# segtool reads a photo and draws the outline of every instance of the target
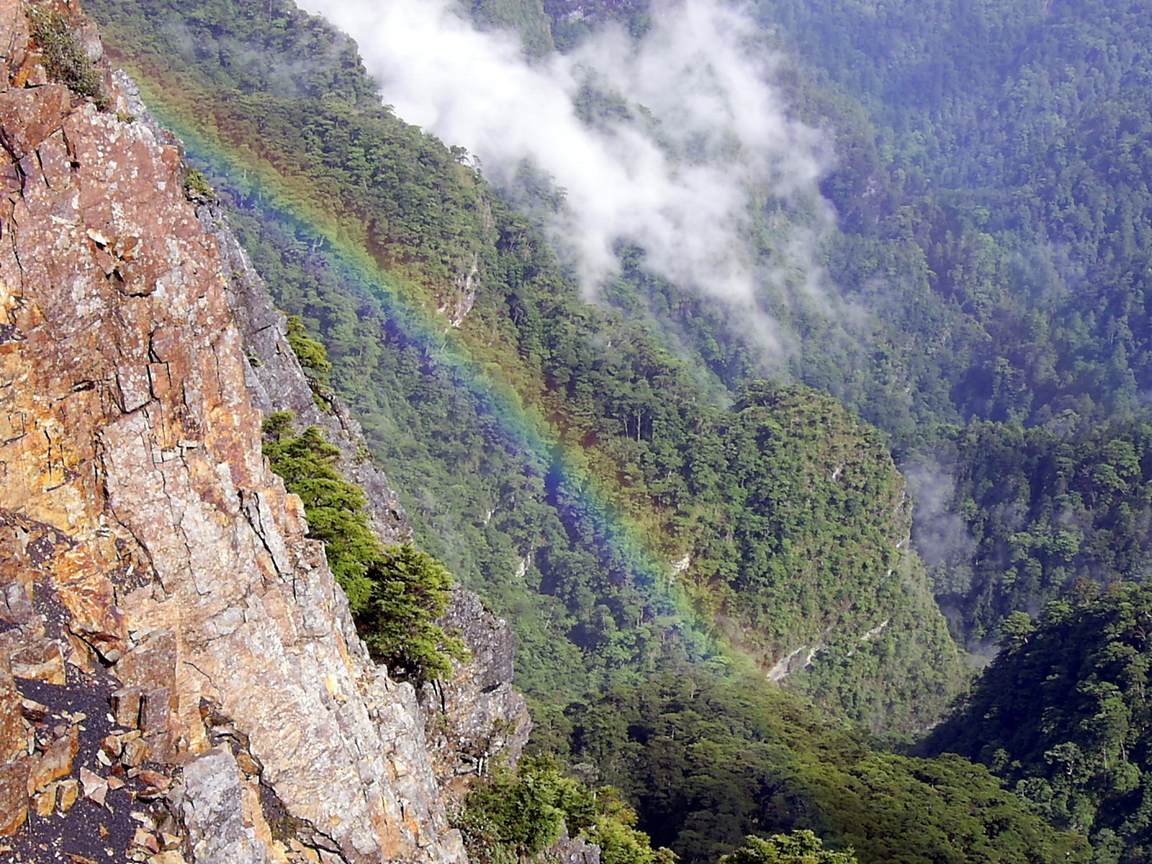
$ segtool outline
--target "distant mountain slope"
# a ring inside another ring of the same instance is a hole
[[[739,485],[808,469],[814,484],[837,484],[836,469],[799,468],[822,447],[819,430],[788,458],[760,447],[751,431],[742,445],[728,412],[709,403],[691,372],[639,324],[583,302],[527,222],[504,208],[457,152],[406,125],[376,103],[346,41],[315,20],[279,4],[246,4],[243,17],[228,5],[137,2],[93,5],[161,113],[183,123],[211,178],[234,209],[239,232],[282,305],[324,338],[334,364],[333,383],[356,406],[370,443],[407,493],[406,507],[423,542],[517,625],[524,646],[523,683],[537,694],[566,697],[707,649],[706,639],[723,635],[711,613],[722,611],[748,630],[741,638],[770,665],[800,646],[840,645],[835,663],[815,663],[795,680],[837,708],[877,726],[916,727],[930,720],[962,681],[957,656],[914,568],[903,564],[899,480],[880,449],[864,447],[863,473],[876,471],[895,498],[888,509],[810,513],[801,506],[779,544],[862,544],[854,570],[826,564],[818,579],[800,577],[813,562],[780,554],[767,570],[762,561],[772,537],[766,503],[743,497]],[[772,408],[784,425],[820,402],[798,392]],[[808,581],[803,599],[780,587],[794,578]],[[845,417],[839,428],[850,439],[868,434]],[[743,551],[722,539],[733,529],[741,532]],[[754,632],[773,620],[771,635]]]
[[[871,4],[845,0],[817,4],[763,0],[760,13],[798,54],[799,76],[841,96],[812,102],[803,110],[825,115],[843,137],[840,181],[826,187],[843,215],[858,213],[866,197],[868,218],[846,220],[848,232],[861,238],[852,254],[875,254],[910,243],[922,253],[927,284],[914,286],[916,259],[905,258],[895,274],[851,264],[842,273],[851,280],[867,273],[888,280],[887,290],[915,302],[932,302],[923,288],[977,326],[934,361],[963,420],[971,413],[986,419],[1043,423],[1070,409],[1087,421],[1137,411],[1150,357],[1150,330],[1147,324],[1147,216],[1152,205],[1142,167],[1152,128],[1147,76],[1152,42],[1152,15],[1146,5],[1008,0],[982,4],[910,3]],[[899,328],[924,339],[936,335],[903,318]],[[842,107],[845,99],[862,107],[867,122]],[[885,154],[881,160],[858,160],[870,150]]]
[[[964,704],[927,739],[927,752],[954,752],[983,762],[1002,777],[1042,815],[1057,826],[1090,834],[1100,862],[1140,862],[1152,855],[1152,822],[1148,809],[1152,745],[1152,717],[1148,697],[1152,588],[1121,583],[1101,594],[1089,583],[1082,583],[1070,598],[1052,602],[1035,622],[1020,612],[1006,623],[1004,648]]]
[[[784,827],[810,827],[840,848],[851,846],[861,864],[928,864],[947,860],[959,864],[1038,864],[1090,860],[1084,838],[1056,832],[995,780],[985,768],[956,757],[916,759],[874,749],[852,729],[817,719],[782,692],[763,691],[755,681],[735,677],[720,684],[690,669],[677,669],[633,686],[619,687],[569,707],[564,717],[570,725],[569,752],[573,760],[597,766],[603,778],[624,790],[639,806],[642,827],[656,842],[669,843],[687,864],[715,861],[716,853],[741,844],[747,833],[769,834]]]
[[[794,92],[799,111],[837,136],[840,161],[823,186],[842,217],[828,265],[841,290],[855,292],[896,326],[892,344],[879,347],[919,395],[916,431],[908,435],[877,406],[852,399],[872,421],[897,432],[898,455],[918,474],[922,518],[916,537],[960,639],[979,642],[1013,610],[1037,608],[1080,575],[1101,582],[1144,578],[1149,532],[1142,502],[1149,492],[1144,470],[1122,470],[1106,493],[1091,476],[1120,461],[1127,447],[1143,452],[1127,420],[1148,417],[1147,389],[1152,355],[1148,159],[1152,139],[1151,86],[1152,12],[1146,4],[1011,0],[975,4],[762,1],[756,8],[793,54]],[[1006,425],[969,428],[932,430],[935,423],[968,423],[972,418]]]
[[[1146,421],[1116,421],[1078,432],[1047,428],[1024,429],[992,423],[975,423],[953,433],[937,453],[950,476],[913,467],[911,485],[923,488],[926,498],[942,496],[924,507],[916,535],[938,581],[937,594],[954,619],[955,629],[976,643],[991,637],[1012,611],[1037,609],[1084,579],[1104,584],[1145,579],[1152,561],[1152,429]]]

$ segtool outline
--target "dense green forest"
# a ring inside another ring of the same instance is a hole
[[[1081,435],[1102,422],[1145,416],[1152,301],[1146,284],[1149,212],[1147,169],[1150,122],[1147,73],[1152,49],[1152,19],[1141,3],[1095,4],[1017,0],[982,4],[761,1],[755,9],[783,55],[776,82],[787,94],[795,113],[835,139],[838,159],[821,184],[839,217],[838,230],[824,237],[822,254],[837,295],[875,313],[864,323],[783,318],[801,339],[798,351],[786,361],[792,375],[839,398],[890,434],[897,458],[906,465],[941,459],[954,484],[975,469],[955,461],[953,426],[974,419],[1048,429],[1058,438]],[[982,539],[976,536],[972,555],[931,571],[961,640],[978,644],[1014,609],[1034,608],[1071,580],[1051,574],[998,587]],[[626,267],[625,279],[639,291],[608,296],[632,314],[640,310],[680,336],[679,347],[735,390],[751,370],[739,360],[749,352],[716,311],[695,318],[692,297]],[[586,29],[607,18],[643,30],[643,4],[560,2],[545,5],[557,34]],[[1129,563],[1092,568],[1090,577],[1103,582],[1134,576]],[[1140,528],[1120,524],[1117,546],[1141,545]],[[963,495],[948,504],[955,520],[972,523]],[[981,574],[957,595],[956,570]],[[1112,517],[1092,513],[1089,520],[1112,522]],[[1029,557],[1031,569],[1051,567]],[[761,300],[776,315],[771,295]],[[990,594],[1011,595],[992,604]]]
[[[955,752],[986,764],[1054,825],[1092,835],[1097,862],[1142,862],[1152,853],[1152,812],[1149,808],[1152,780],[1149,731],[1152,718],[1148,697],[1152,587],[1120,582],[1103,592],[1085,580],[1070,595],[1050,603],[1036,622],[1018,611],[1008,621],[1003,649],[964,704],[925,741],[928,752]]]
[[[941,322],[962,327],[937,348],[932,375],[944,383],[958,416],[1042,424],[1073,410],[1083,422],[1130,412],[1140,405],[1141,380],[1147,380],[1149,332],[1146,303],[1148,185],[1141,166],[1150,128],[1146,90],[1152,21],[1140,3],[1094,4],[1005,0],[994,4],[894,3],[879,7],[843,0],[814,3],[766,0],[757,5],[799,56],[794,87],[802,110],[835,124],[846,158],[824,185],[841,212],[848,253],[837,265],[848,288],[866,273],[886,277],[891,294],[923,304],[942,303],[948,314]],[[912,337],[936,336],[915,322],[905,317],[897,329]]]
[[[998,623],[1014,610],[1035,609],[1081,576],[1103,583],[1145,576],[1144,470],[1140,429],[1129,424],[1147,415],[1152,298],[1147,281],[1149,104],[1147,71],[1152,49],[1152,17],[1141,3],[1095,4],[1017,0],[983,4],[762,1],[756,7],[790,57],[781,78],[802,114],[835,134],[842,159],[822,184],[841,216],[840,231],[828,244],[829,267],[841,289],[867,303],[892,325],[876,344],[913,390],[911,415],[842,389],[836,393],[893,435],[897,457],[905,467],[928,466],[940,481],[925,486],[929,498],[943,498],[945,514],[924,506],[917,537],[958,638],[973,644],[996,635]],[[927,540],[947,524],[961,531],[945,556]],[[1107,466],[1120,473],[1105,491]]]
[[[642,249],[620,246],[621,270],[595,307],[586,303],[541,236],[531,189],[494,193],[462,148],[439,142],[382,106],[349,40],[281,0],[89,0],[114,54],[139,80],[151,107],[180,130],[279,306],[299,318],[295,338],[327,345],[330,384],[356,409],[375,456],[400,489],[422,546],[517,627],[519,685],[533,697],[539,758],[523,776],[495,775],[461,822],[477,860],[504,861],[532,853],[563,818],[612,850],[606,861],[661,864],[645,839],[701,864],[745,846],[771,862],[776,851],[745,840],[811,828],[831,859],[876,862],[1145,861],[1142,589],[1124,584],[1097,597],[1085,584],[1143,580],[1152,512],[1152,428],[1145,423],[1152,320],[1147,274],[1152,13],[1142,5],[1006,0],[977,4],[761,0],[754,6],[779,61],[773,75],[792,112],[833,140],[837,158],[820,183],[837,223],[819,228],[815,253],[832,299],[824,309],[766,285],[757,301],[787,332],[794,349],[768,370],[729,311],[644,270]],[[484,27],[518,29],[530,57],[570,48],[607,20],[641,37],[655,14],[641,0],[474,0],[469,10]],[[956,643],[993,650],[1002,636],[1006,648],[927,746],[981,761],[1010,785],[955,755],[919,760],[892,750],[935,723],[968,679]],[[310,458],[308,483],[323,478],[323,443],[283,426],[269,429],[269,453]],[[765,260],[778,253],[768,222],[815,229],[804,209],[770,202],[750,221]],[[384,634],[403,595],[382,597],[368,626]],[[587,797],[604,782],[620,790],[617,805]],[[513,799],[533,818],[517,823],[505,805]],[[382,660],[424,673],[377,644]],[[1053,601],[1037,625],[1020,616]]]
[[[941,600],[957,615],[957,630],[975,639],[986,639],[1014,610],[1034,610],[1084,579],[1103,583],[1144,578],[1150,564],[1149,531],[1152,526],[1152,428],[1145,421],[1118,421],[1079,431],[1014,426],[983,422],[953,432],[939,452],[948,452],[950,498],[941,504],[958,518],[935,527],[927,516],[920,521],[924,533],[951,532],[953,545],[931,559]],[[924,538],[922,546],[937,544],[949,537]]]
[[[521,685],[540,698],[563,700],[710,651],[709,644],[733,636],[770,666],[789,652],[810,651],[812,663],[791,678],[827,706],[879,729],[909,731],[930,722],[964,683],[959,658],[906,541],[910,528],[903,487],[889,456],[863,425],[813,390],[795,389],[752,406],[717,404],[696,374],[638,319],[584,302],[528,220],[506,208],[461,156],[380,106],[344,40],[310,17],[279,4],[186,5],[170,0],[94,5],[135,49],[126,59],[164,110],[211,130],[202,165],[279,304],[327,343],[332,385],[356,408],[372,448],[403,492],[421,542],[457,576],[515,622],[521,639]],[[803,474],[806,497],[777,514],[795,472]],[[306,59],[289,73],[273,59],[290,44]],[[806,447],[793,445],[792,429],[811,428]],[[161,28],[133,26],[139,20],[167,22]],[[221,24],[241,7],[244,21]],[[827,422],[830,433],[825,449],[818,431]],[[267,58],[237,64],[236,54]]]
[[[568,758],[595,766],[600,778],[620,788],[641,812],[638,827],[650,834],[654,843],[667,844],[688,864],[715,860],[716,851],[741,847],[744,836],[800,827],[817,831],[829,846],[854,849],[859,862],[1044,862],[1089,860],[1084,838],[1055,832],[980,767],[955,757],[932,760],[912,758],[878,750],[861,731],[819,719],[787,695],[738,676],[719,681],[697,669],[679,668],[654,677],[637,686],[620,686],[569,706],[563,718]]]

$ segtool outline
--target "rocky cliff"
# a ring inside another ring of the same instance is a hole
[[[96,35],[75,5],[0,0],[0,598],[0,848],[22,861],[281,862],[464,861],[459,835],[448,824],[444,792],[503,746],[515,753],[527,730],[523,701],[509,688],[508,631],[462,592],[452,608],[476,658],[450,681],[419,696],[370,660],[296,497],[288,495],[260,456],[260,410],[289,408],[325,427],[373,498],[375,527],[387,540],[405,537],[406,522],[382,475],[359,457],[356,425],[337,407],[319,412],[283,336],[283,325],[217,215],[189,202],[179,147],[143,118],[129,90],[104,64]]]

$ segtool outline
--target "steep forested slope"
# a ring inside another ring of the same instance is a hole
[[[1137,862],[1147,860],[1152,844],[1149,810],[1152,713],[1148,702],[1149,626],[1152,621],[1152,592],[1148,587],[1121,583],[1101,594],[1087,581],[1070,598],[1053,601],[1036,623],[1020,612],[1009,619],[1004,650],[984,675],[966,703],[928,738],[927,749],[934,753],[950,751],[981,761],[1005,779],[1045,817],[1058,826],[1091,834],[1100,862]]]
[[[1029,429],[984,422],[954,432],[936,454],[953,479],[939,491],[948,493],[939,510],[924,514],[919,528],[921,545],[930,552],[941,600],[956,616],[959,630],[983,640],[1014,610],[1033,610],[1083,579],[1104,583],[1145,578],[1149,568],[1152,519],[1152,431],[1146,422],[1118,421],[1079,432],[1047,427]],[[940,476],[919,478],[917,482],[940,484]]]
[[[1095,565],[1057,568],[1043,543],[993,551],[982,534],[999,503],[963,494],[968,475],[985,470],[954,453],[955,428],[971,419],[1045,429],[1074,450],[1085,433],[1103,442],[1113,432],[1087,430],[1109,420],[1146,415],[1149,346],[1148,232],[1149,58],[1152,15],[1146,5],[1001,0],[983,4],[762,1],[755,8],[784,56],[776,73],[797,115],[827,131],[838,156],[820,186],[837,211],[837,229],[823,235],[822,249],[833,293],[870,312],[829,342],[827,329],[789,321],[804,343],[788,367],[799,379],[831,392],[891,434],[901,460],[918,467],[924,518],[918,538],[960,638],[978,643],[1013,609],[1033,607],[1069,585],[1071,569],[1102,582],[1144,576],[1132,560],[1109,562],[1066,531],[1058,555]],[[981,426],[980,438],[996,437],[1000,461],[1042,498],[1064,494],[1041,477],[1021,478],[1029,453],[1007,454],[1014,440],[1029,449],[1018,431]],[[1143,547],[1143,523],[1097,511],[1094,500],[1075,503],[1076,522],[1106,523],[1117,548]],[[574,16],[636,18],[633,4],[572,3],[548,5],[558,23]],[[959,531],[943,561],[939,542],[924,543],[948,523]],[[642,290],[663,298],[676,290],[648,284]],[[704,325],[712,336],[724,330],[723,320]],[[723,380],[734,380],[722,362],[713,366]],[[716,341],[730,348],[738,336]]]
[[[837,645],[834,662],[815,663],[798,678],[827,703],[875,726],[914,727],[929,720],[961,682],[958,661],[914,561],[902,549],[908,530],[901,480],[866,430],[810,392],[770,400],[776,426],[812,429],[799,446],[773,447],[764,428],[709,402],[695,375],[637,321],[584,303],[528,223],[499,203],[464,157],[398,119],[374,99],[347,42],[304,14],[273,4],[142,2],[95,5],[163,114],[198,125],[205,170],[237,214],[237,227],[281,304],[323,337],[333,363],[332,383],[358,408],[369,442],[411,497],[408,509],[425,545],[515,621],[524,642],[523,683],[540,695],[567,697],[707,649],[701,637],[723,637],[712,613],[723,613],[769,666],[796,649]],[[789,524],[772,519],[787,492],[768,487],[795,474],[815,493],[812,502],[795,501]],[[688,594],[700,613],[677,608]],[[823,416],[833,421],[827,441],[820,432]],[[840,450],[854,468],[837,471]],[[887,503],[866,501],[873,490]]]
[[[817,2],[766,0],[757,7],[795,54],[792,88],[800,110],[836,134],[841,161],[823,185],[841,214],[841,232],[830,242],[830,269],[843,290],[854,293],[896,324],[891,346],[881,349],[918,392],[918,431],[908,436],[900,413],[844,392],[873,421],[900,434],[901,455],[922,470],[925,509],[918,538],[961,638],[980,641],[1013,609],[1035,608],[1081,575],[1102,582],[1146,575],[1145,472],[1131,468],[1128,450],[1143,452],[1131,429],[1094,425],[1145,414],[1151,328],[1149,323],[1147,150],[1152,129],[1147,73],[1152,47],[1152,15],[1144,4],[1007,1],[986,4]],[[935,432],[933,424],[967,422],[971,417],[1010,425]],[[1099,489],[1105,465],[1120,466],[1112,489]],[[1025,433],[1016,427],[1044,426],[1046,432]],[[939,536],[949,524],[959,537]]]

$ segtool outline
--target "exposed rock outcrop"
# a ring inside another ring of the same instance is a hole
[[[274,308],[263,281],[255,271],[217,205],[212,202],[204,202],[197,207],[198,217],[217,242],[232,307],[235,311],[248,361],[246,373],[253,406],[263,413],[288,410],[294,412],[299,427],[316,426],[324,430],[328,440],[341,451],[341,458],[336,467],[344,477],[360,486],[367,494],[369,517],[374,531],[385,544],[412,540],[412,532],[402,505],[387,479],[367,455],[367,449],[360,426],[341,401],[324,387],[318,399],[287,340],[285,316]]]
[[[286,397],[293,359],[284,354],[281,322],[265,300],[241,299],[240,260],[220,234],[206,232],[185,193],[180,149],[148,124],[100,58],[99,42],[77,7],[59,0],[42,6],[67,24],[100,81],[101,105],[48,78],[21,0],[0,0],[0,554],[0,834],[18,860],[40,860],[57,851],[86,859],[214,862],[461,861],[466,857],[446,811],[425,734],[426,719],[412,687],[394,682],[368,658],[318,543],[309,539],[300,501],[287,493],[260,456],[260,408],[309,408]],[[401,537],[406,523],[382,477],[365,468],[361,480],[377,498],[376,527]],[[245,355],[264,337],[270,346],[257,374]],[[355,425],[337,410],[333,421],[354,445]],[[503,708],[477,707],[486,716],[518,709],[505,689]]]
[[[572,838],[565,829],[557,840],[543,853],[539,856],[542,860],[556,864],[601,864],[601,850],[599,846],[587,842],[581,837]]]
[[[263,413],[292,410],[298,427],[318,426],[342,454],[335,468],[366,491],[373,530],[385,544],[411,541],[413,532],[397,495],[382,472],[366,454],[368,449],[360,426],[339,398],[326,388],[310,383],[286,337],[286,317],[274,308],[266,289],[216,203],[208,201],[197,205],[197,216],[218,243],[230,299],[242,335],[251,401]],[[513,688],[515,637],[508,623],[489,612],[475,593],[456,586],[440,626],[463,640],[469,652],[468,662],[453,663],[454,673],[450,678],[425,684],[419,694],[435,776],[451,807],[460,804],[472,781],[484,772],[493,756],[500,755],[509,767],[514,767],[530,733],[531,723],[524,697]],[[125,82],[137,116],[149,118],[129,81]]]
[[[531,725],[525,700],[511,685],[515,638],[508,624],[487,611],[474,593],[456,588],[446,613],[439,622],[446,632],[458,634],[470,651],[469,663],[455,665],[455,673],[450,679],[424,684],[419,698],[427,714],[427,734],[431,750],[433,769],[449,800],[454,803],[460,802],[474,777],[483,773],[490,760],[499,754],[513,768],[527,740]]]

